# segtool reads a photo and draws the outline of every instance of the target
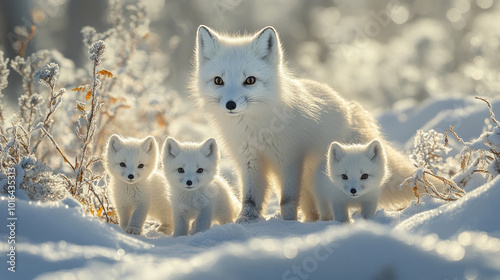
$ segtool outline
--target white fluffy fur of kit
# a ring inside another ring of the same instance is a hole
[[[111,199],[117,210],[119,224],[127,233],[134,234],[141,234],[144,223],[148,216],[160,222],[160,231],[166,234],[170,234],[173,228],[172,221],[172,209],[171,209],[166,180],[161,173],[157,170],[158,146],[155,139],[151,136],[143,139],[123,138],[117,135],[112,135],[109,140],[105,157],[105,167],[110,177],[110,183]]]
[[[165,141],[162,149],[163,153],[164,173],[171,189],[171,199],[174,218],[174,236],[180,236],[204,231],[210,228],[214,221],[220,224],[234,222],[239,210],[239,204],[227,182],[219,175],[219,154],[217,144],[214,139],[209,139],[202,143],[181,143],[170,137]],[[190,231],[190,224],[194,220],[193,226]]]
[[[382,145],[378,139],[366,144],[347,145],[336,142],[331,144],[326,157],[319,166],[316,172],[313,187],[318,211],[321,220],[330,220],[334,219],[340,222],[349,222],[349,210],[352,208],[360,208],[363,218],[369,218],[373,216],[377,208],[381,192],[384,184],[390,175],[387,165],[387,161],[386,154]]]

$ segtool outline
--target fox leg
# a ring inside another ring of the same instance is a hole
[[[149,205],[137,205],[130,218],[130,221],[126,229],[126,233],[137,235],[140,235],[142,231],[142,228],[146,219],[148,211]]]
[[[281,215],[284,220],[297,220],[297,210],[299,199],[301,178],[302,176],[302,164],[293,163],[286,166],[281,172],[281,184],[282,184],[280,205],[281,209]]]
[[[371,197],[368,200],[361,204],[361,215],[366,219],[371,218],[376,212],[378,205],[378,201],[380,194],[380,192],[375,195]]]
[[[119,221],[119,225],[125,232],[129,222],[132,211],[132,209],[133,208],[122,205],[117,205],[116,207],[117,209]]]
[[[207,207],[204,207],[199,213],[193,224],[193,234],[200,232],[202,232],[208,230],[211,226],[212,221],[213,209],[211,205],[207,205]]]
[[[174,231],[173,235],[174,237],[183,236],[188,234],[189,224],[188,218],[187,218],[186,214],[181,212],[174,209],[173,213],[174,219]]]
[[[323,198],[318,198],[317,203],[318,201],[317,205],[319,214],[319,219],[322,221],[330,221],[333,219],[333,215],[332,208],[329,202],[328,202]]]
[[[264,199],[267,186],[267,182],[263,170],[259,168],[258,164],[253,164],[249,160],[248,163],[242,165],[244,166],[243,179],[242,208],[239,216],[236,221],[237,223],[248,222],[253,221],[258,219],[262,213]]]
[[[341,222],[344,223],[348,223],[349,221],[349,211],[348,206],[346,203],[336,202],[337,203],[333,203],[333,209],[335,221]]]
[[[159,212],[159,216],[158,220],[159,220],[161,224],[158,230],[166,234],[170,234],[172,232],[173,222],[172,214],[172,210],[169,204],[166,204],[169,202],[167,201],[163,204],[158,207],[162,207],[161,208]]]
[[[299,200],[300,202],[300,209],[301,209],[305,219],[305,221],[317,221],[320,217],[319,208],[316,204],[316,201],[313,188],[314,180],[315,168],[306,167],[303,172],[302,181]]]

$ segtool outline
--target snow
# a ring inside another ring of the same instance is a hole
[[[420,213],[406,220],[398,225],[396,229],[403,229],[414,233],[423,234],[436,233],[440,238],[447,239],[465,231],[476,231],[483,232],[495,237],[500,238],[500,231],[499,218],[495,214],[498,209],[498,198],[500,198],[500,177],[496,177],[493,181],[474,190],[458,201],[438,208]]]
[[[78,202],[70,198],[57,202],[39,203],[16,199],[16,273],[8,271],[5,264],[0,271],[0,279],[288,279],[292,280],[303,279],[500,279],[500,220],[497,214],[500,210],[500,177],[485,184],[486,179],[480,176],[473,179],[469,193],[457,201],[448,203],[424,197],[420,203],[398,212],[379,210],[371,220],[365,221],[356,213],[352,225],[344,225],[334,221],[309,223],[281,220],[277,199],[271,199],[266,217],[255,223],[216,225],[208,231],[191,236],[175,238],[156,232],[157,223],[147,222],[142,236],[128,236],[117,224],[106,224],[93,217],[85,216]],[[484,103],[469,97],[434,100],[419,107],[396,108],[379,116],[382,128],[390,140],[401,146],[413,142],[413,135],[418,129],[444,131],[453,121],[458,134],[467,141],[479,136],[489,115]],[[10,250],[7,241],[9,233],[3,225],[0,231],[0,252],[3,260]],[[7,221],[7,197],[1,196],[0,207],[3,221]],[[499,109],[500,100],[491,100],[494,111]],[[456,144],[453,148],[455,155],[461,150]]]

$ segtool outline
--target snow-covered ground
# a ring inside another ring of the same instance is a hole
[[[54,203],[37,203],[19,199],[15,203],[16,224],[15,233],[16,273],[7,270],[6,255],[11,251],[7,242],[10,233],[5,225],[0,227],[0,250],[3,265],[0,271],[0,279],[276,279],[500,279],[500,177],[488,182],[478,175],[469,185],[468,194],[458,201],[447,203],[428,198],[399,212],[378,211],[373,219],[366,221],[356,214],[352,225],[343,225],[336,222],[322,222],[306,223],[282,220],[279,216],[277,200],[273,198],[266,218],[256,223],[217,225],[208,231],[191,236],[175,238],[155,232],[156,223],[148,222],[142,236],[128,236],[118,225],[101,223],[97,218],[85,216],[78,203],[70,198]],[[378,116],[384,132],[398,147],[409,150],[416,130],[433,128],[440,133],[453,124],[457,133],[467,141],[479,136],[489,113],[484,103],[470,97],[430,101],[419,107],[402,102],[396,109]],[[7,225],[8,201],[6,197],[0,197],[0,216]],[[490,100],[499,116],[500,100]],[[460,151],[460,145],[451,141],[453,155]]]

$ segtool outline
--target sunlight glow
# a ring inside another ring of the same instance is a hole
[[[289,243],[291,244],[286,244],[284,247],[284,254],[285,258],[290,259],[292,259],[296,257],[298,253],[297,247],[293,244]]]
[[[493,0],[476,0],[477,5],[481,8],[483,9],[487,9],[491,7],[493,4]]]
[[[391,10],[391,11],[390,15],[392,20],[397,24],[403,24],[408,21],[410,14],[408,8],[402,5],[400,5]]]
[[[472,244],[472,238],[470,233],[468,232],[462,232],[458,237],[458,242],[463,246],[470,246],[468,245]]]
[[[429,234],[423,238],[421,245],[424,250],[429,251],[433,250],[436,246],[436,244],[438,240],[438,236],[435,234]]]
[[[457,242],[451,242],[449,245],[447,252],[447,258],[453,261],[459,261],[463,259],[465,255],[465,249]]]

